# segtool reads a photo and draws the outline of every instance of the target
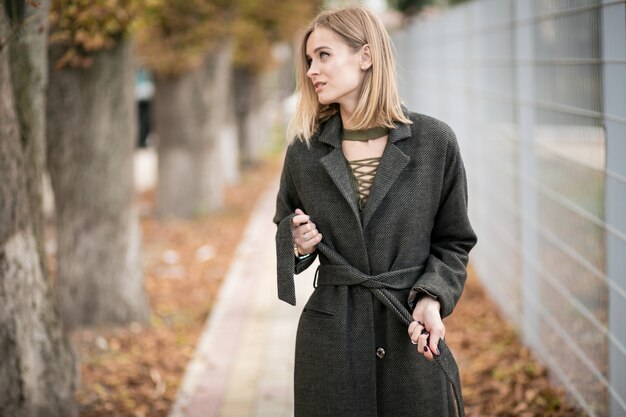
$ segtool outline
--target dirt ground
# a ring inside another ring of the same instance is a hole
[[[191,220],[162,221],[153,215],[154,196],[150,192],[140,196],[144,247],[145,284],[152,309],[150,324],[132,323],[126,327],[80,330],[72,332],[72,339],[80,358],[81,382],[77,393],[82,417],[120,416],[129,417],[165,417],[174,400],[186,366],[193,354],[195,346],[256,200],[264,190],[267,183],[275,178],[280,169],[281,157],[274,156],[261,165],[245,172],[239,186],[227,188],[225,209],[211,215]],[[471,271],[466,290],[454,314],[446,321],[448,342],[460,361],[467,415],[471,417],[498,416],[545,416],[564,417],[584,415],[572,407],[562,392],[549,383],[546,371],[520,343],[514,330],[499,314],[494,304],[487,299],[476,276]]]

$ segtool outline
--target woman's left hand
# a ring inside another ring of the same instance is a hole
[[[417,345],[417,351],[423,354],[426,359],[433,360],[435,355],[439,355],[438,346],[439,339],[444,339],[445,335],[445,327],[441,318],[439,301],[429,296],[423,296],[417,303],[412,315],[414,321],[409,324],[408,333],[412,343]]]

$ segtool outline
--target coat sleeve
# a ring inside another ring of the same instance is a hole
[[[409,294],[408,303],[412,310],[420,296],[427,294],[434,297],[440,302],[442,318],[451,314],[463,290],[467,274],[466,269],[470,251],[477,242],[477,237],[473,230],[468,217],[467,206],[468,201],[466,175],[456,138],[451,129],[447,127],[446,132],[448,143],[446,151],[445,169],[438,209],[431,234],[430,245],[430,254],[427,260],[423,274],[419,277]]]
[[[317,256],[317,250],[310,256],[301,260],[297,259],[294,253],[294,242],[292,234],[292,220],[295,215],[295,209],[300,208],[304,210],[298,196],[296,188],[290,171],[289,162],[289,148],[285,159],[281,176],[279,189],[277,197],[276,210],[273,220],[277,226],[276,241],[277,267],[277,276],[278,298],[292,305],[296,305],[295,291],[294,274],[299,274],[310,266],[315,260]]]

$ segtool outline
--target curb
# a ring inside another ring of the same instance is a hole
[[[258,231],[264,227],[268,221],[267,215],[268,207],[274,204],[278,183],[274,182],[256,203],[241,240],[235,252],[233,260],[217,296],[216,301],[204,326],[194,354],[186,369],[174,403],[167,417],[186,417],[191,402],[201,379],[210,365],[210,359],[213,354],[212,347],[217,337],[215,329],[219,328],[219,323],[223,323],[228,315],[232,315],[233,311],[232,300],[241,299],[243,295],[237,291],[245,277],[246,265],[259,249],[254,238],[259,235]],[[243,316],[249,308],[248,303],[239,303],[237,314]],[[221,404],[214,404],[217,412]],[[226,381],[219,381],[222,385],[226,385]],[[206,415],[211,415],[208,409]]]

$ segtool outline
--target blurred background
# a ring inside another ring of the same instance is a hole
[[[307,24],[321,9],[359,4],[376,11],[390,31],[395,47],[401,96],[409,109],[445,120],[457,134],[468,175],[470,215],[480,241],[471,254],[470,288],[462,309],[452,320],[461,336],[450,341],[467,364],[464,380],[469,416],[626,416],[626,68],[626,0],[390,0],[349,1],[212,0],[4,0],[0,10],[0,416],[68,416],[289,415],[289,403],[257,413],[211,405],[186,413],[180,405],[194,364],[199,353],[211,355],[217,348],[202,342],[227,317],[219,302],[221,284],[232,287],[234,262],[245,254],[252,276],[262,269],[254,261],[272,261],[273,228],[264,232],[269,254],[238,250],[255,210],[269,219],[285,146],[284,127],[294,104],[294,51]],[[491,351],[480,371],[470,366],[472,349]],[[268,285],[274,285],[273,265],[267,264]],[[251,312],[265,301],[252,301]],[[474,345],[484,332],[485,345]],[[218,387],[226,381],[212,375]]]

